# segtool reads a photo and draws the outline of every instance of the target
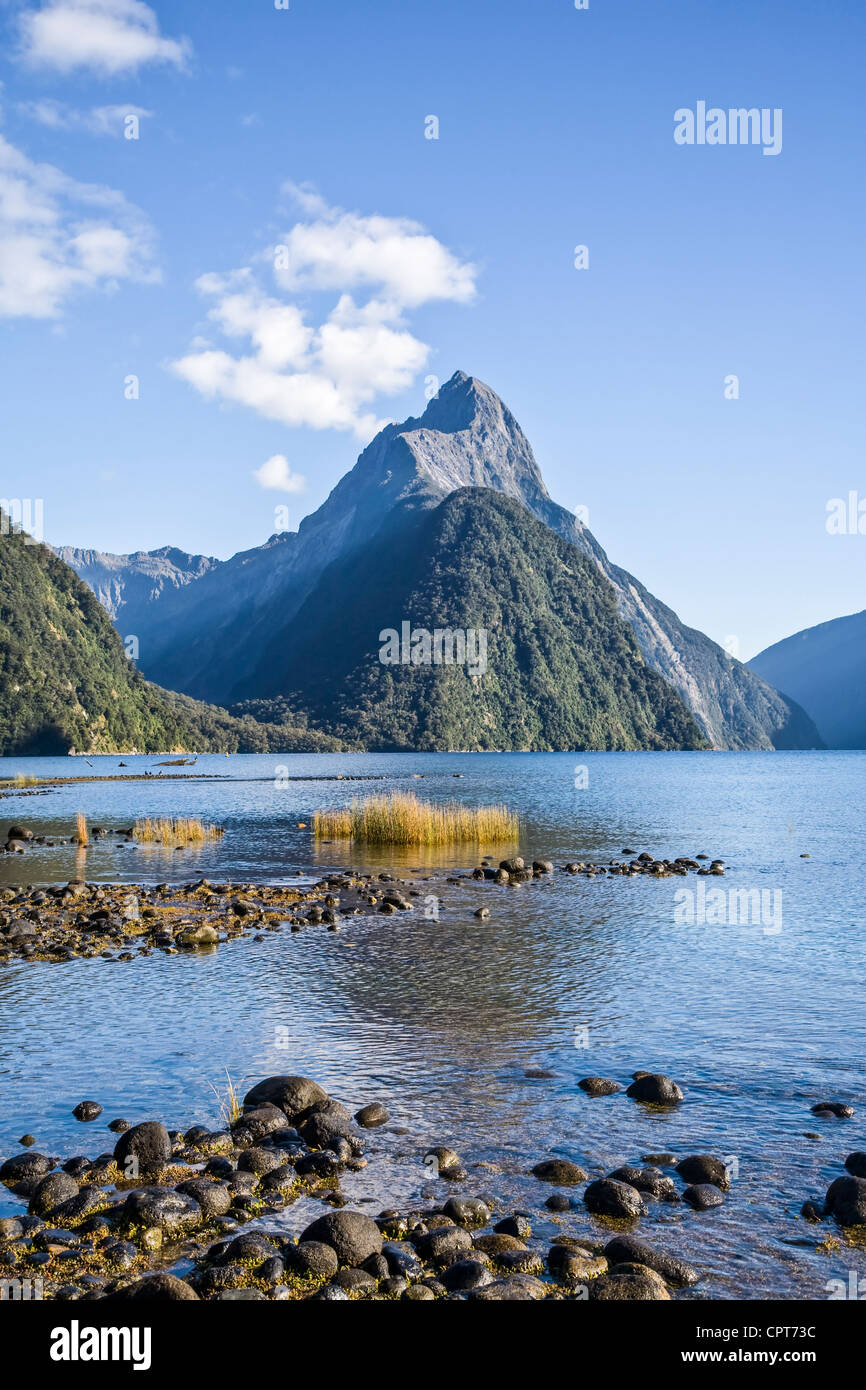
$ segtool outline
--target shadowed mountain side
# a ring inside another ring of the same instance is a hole
[[[750,667],[766,680],[771,681],[803,705],[817,726],[826,746],[835,749],[866,749],[866,610],[855,614],[829,621],[797,633],[764,650],[749,663]]]
[[[700,730],[675,692],[643,662],[632,632],[617,614],[614,590],[585,555],[555,535],[515,499],[482,487],[453,491],[436,509],[419,511],[408,502],[364,547],[330,565],[298,614],[276,631],[268,659],[250,676],[250,690],[287,698],[318,726],[343,739],[354,734],[373,749],[461,750],[678,749],[704,746]],[[415,629],[486,632],[486,665],[458,664],[384,665],[380,659],[383,630],[400,628],[405,620]]]

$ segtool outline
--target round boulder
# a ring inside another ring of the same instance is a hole
[[[122,1134],[114,1149],[115,1162],[122,1172],[132,1178],[142,1175],[157,1174],[171,1159],[171,1140],[165,1127],[159,1122],[149,1121],[134,1126]]]
[[[360,1265],[372,1255],[381,1253],[383,1241],[382,1235],[374,1221],[365,1214],[348,1210],[342,1210],[329,1213],[313,1222],[301,1235],[301,1242],[315,1241],[330,1246],[335,1252],[341,1264],[353,1267]]]
[[[683,1100],[683,1093],[678,1085],[670,1078],[661,1074],[643,1073],[638,1076],[628,1088],[626,1094],[631,1098],[648,1104],[667,1105],[677,1104]]]

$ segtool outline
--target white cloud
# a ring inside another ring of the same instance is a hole
[[[127,119],[132,116],[139,120],[153,116],[151,111],[133,104],[100,106],[86,110],[80,110],[52,99],[17,103],[17,110],[21,115],[50,129],[75,131],[82,130],[95,135],[124,136]]]
[[[32,64],[66,72],[86,67],[104,75],[132,72],[149,63],[167,63],[179,68],[184,66],[191,50],[189,40],[165,38],[161,33],[157,16],[152,8],[141,0],[47,0],[39,9],[24,11],[19,21],[23,57]]]
[[[301,475],[293,473],[285,456],[277,454],[268,459],[260,468],[254,471],[254,476],[262,488],[290,493],[299,493],[304,491],[306,487],[306,479]]]
[[[101,186],[78,183],[53,166],[35,163],[0,135],[0,317],[58,318],[70,296],[89,290],[112,289],[121,280],[151,282],[159,277],[153,266],[153,236],[148,220],[116,191]]]
[[[307,219],[296,223],[270,254],[270,287],[263,285],[263,260],[226,275],[205,274],[196,284],[200,292],[214,302],[208,316],[228,340],[245,339],[248,351],[238,354],[199,341],[187,355],[173,364],[176,372],[207,397],[246,405],[265,417],[290,426],[351,430],[366,442],[384,422],[369,408],[377,396],[393,394],[409,387],[427,361],[430,349],[407,328],[405,313],[434,301],[469,302],[475,295],[476,267],[459,259],[419,224],[403,219],[368,217],[329,207],[313,188],[285,185]],[[338,291],[337,301],[317,324],[309,320],[310,309],[295,302],[299,296]]]

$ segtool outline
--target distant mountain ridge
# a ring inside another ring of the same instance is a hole
[[[342,744],[324,735],[298,727],[275,727],[249,718],[243,719],[150,684],[128,660],[120,637],[94,593],[58,555],[10,526],[0,511],[0,756],[45,756],[84,753],[194,751],[244,752],[340,750]]]
[[[189,554],[174,547],[166,546],[150,552],[140,551],[130,555],[118,555],[63,545],[55,550],[59,558],[72,567],[93,591],[114,622],[126,633],[137,634],[140,627],[146,624],[142,614],[159,599],[167,587],[179,588],[196,580],[222,562],[212,557]]]
[[[805,629],[767,648],[747,664],[764,679],[771,682],[803,706],[815,723],[827,747],[833,749],[866,749],[866,614],[865,610]]]
[[[388,517],[405,519],[414,511],[436,507],[451,493],[465,487],[486,488],[515,499],[555,533],[587,554],[614,588],[619,611],[632,628],[646,663],[674,687],[696,718],[710,745],[726,749],[820,747],[820,737],[805,712],[701,633],[686,626],[629,573],[612,564],[590,531],[574,515],[550,499],[528,440],[510,411],[489,386],[458,371],[430,402],[423,416],[384,427],[315,513],[303,519],[297,532],[273,536],[267,543],[212,566],[188,583],[164,585],[157,598],[136,609],[142,668],[161,685],[221,704],[264,696],[266,691],[250,689],[249,674],[267,667],[275,636],[299,611],[328,566],[368,543]]]

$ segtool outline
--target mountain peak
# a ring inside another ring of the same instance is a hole
[[[410,419],[393,428],[393,436],[408,446],[416,472],[441,495],[466,486],[489,487],[524,501],[530,507],[549,497],[529,442],[515,418],[494,390],[477,378],[459,369],[439,389],[420,419]]]

